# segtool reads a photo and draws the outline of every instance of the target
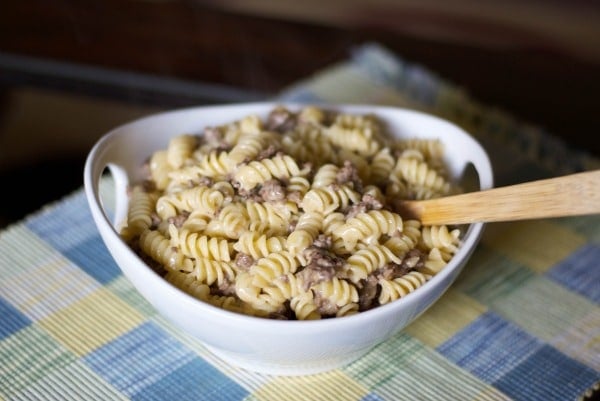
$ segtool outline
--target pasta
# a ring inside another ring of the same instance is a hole
[[[418,271],[412,271],[401,277],[392,280],[382,279],[378,282],[381,286],[381,292],[379,296],[379,302],[383,304],[393,301],[407,295],[422,286],[425,282],[431,278],[432,276]]]
[[[342,185],[340,186],[330,186],[323,188],[317,188],[309,190],[304,196],[300,205],[304,210],[306,212],[318,212],[328,214],[338,209],[346,209],[352,203],[357,203],[360,199],[360,195],[346,185]]]
[[[306,170],[301,171],[293,157],[286,155],[278,155],[276,156],[258,161],[255,160],[238,168],[235,174],[235,179],[241,186],[245,190],[250,190],[259,185],[272,178],[289,178],[293,176],[300,176],[306,173]]]
[[[396,199],[429,199],[461,191],[450,179],[444,164],[442,143],[436,139],[392,138],[376,115],[341,113],[321,107],[307,105],[294,112],[280,105],[263,117],[251,115],[217,126],[200,127],[204,135],[181,133],[148,157],[147,176],[130,189],[128,214],[121,230],[121,237],[168,282],[192,296],[210,304],[230,311],[264,318],[304,320],[338,318],[363,312],[406,296],[423,285],[446,266],[460,248],[462,232],[459,227],[425,226],[416,220],[404,217],[393,208]]]
[[[351,250],[355,248],[358,241],[361,241],[367,244],[377,244],[379,240],[384,234],[392,238],[403,231],[403,221],[399,214],[384,210],[369,210],[371,211],[361,213],[347,220],[345,224],[341,227],[338,232],[345,244],[347,249]]]
[[[231,260],[231,252],[232,244],[225,239],[220,239],[216,237],[210,237],[188,229],[187,228],[177,229],[174,224],[170,224],[169,229],[170,238],[172,247],[178,247],[185,256],[196,259],[203,258],[208,258],[220,261],[225,261],[227,262]]]
[[[391,263],[399,264],[401,261],[398,255],[395,255],[386,245],[374,244],[367,248],[359,249],[350,256],[348,258],[346,262],[347,274],[350,281],[356,283],[367,278],[371,273],[377,269],[380,269]]]
[[[172,138],[167,149],[167,161],[173,169],[178,169],[182,167],[187,159],[191,157],[194,150],[195,150],[197,137],[188,134],[184,134]]]
[[[134,237],[149,229],[152,224],[153,200],[153,195],[143,190],[143,188],[138,186],[139,187],[134,187],[130,195],[130,206],[128,212],[128,219],[126,228],[123,230],[122,235],[126,238]]]
[[[268,236],[265,234],[261,234],[254,231],[247,231],[240,235],[240,237],[233,247],[238,253],[251,256],[255,260],[265,257],[272,253],[281,251],[285,249],[287,239],[282,236]]]

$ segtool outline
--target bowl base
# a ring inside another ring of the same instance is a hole
[[[320,359],[292,364],[289,362],[267,362],[248,357],[242,354],[229,352],[204,344],[209,351],[230,365],[235,366],[248,371],[269,375],[284,376],[299,376],[317,374],[340,368],[355,361],[368,353],[371,348],[364,349],[326,360]]]

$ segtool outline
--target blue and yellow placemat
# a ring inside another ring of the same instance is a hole
[[[576,400],[600,380],[600,216],[490,224],[476,253],[457,281],[437,304],[401,333],[376,348],[361,360],[335,371],[304,377],[275,377],[247,372],[227,365],[213,356],[197,341],[175,328],[140,297],[112,260],[93,223],[81,189],[0,232],[0,400],[365,400]],[[376,103],[415,108],[445,117],[468,129],[487,149],[494,164],[497,186],[600,167],[597,159],[571,149],[538,127],[520,122],[504,112],[475,102],[467,93],[426,69],[403,60],[374,43],[357,48],[348,60],[318,73],[283,92],[280,99],[321,102]],[[110,197],[112,189],[108,180],[102,190]]]

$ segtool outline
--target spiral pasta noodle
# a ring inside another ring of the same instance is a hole
[[[143,190],[142,187],[134,187],[129,198],[131,199],[129,207],[126,227],[123,231],[122,235],[126,238],[130,238],[140,234],[151,227],[152,223],[153,199],[153,195]]]
[[[339,309],[358,302],[358,293],[357,288],[346,280],[335,277],[330,281],[326,281],[319,283],[312,287],[312,289],[316,296],[322,300],[320,301],[328,304],[327,308],[330,309],[329,314],[338,314]]]
[[[398,214],[384,210],[371,210],[364,213],[360,213],[356,216],[348,220],[345,225],[340,228],[339,232],[341,237],[349,250],[353,249],[358,241],[361,241],[368,244],[377,244],[382,235],[392,236],[401,233],[403,229],[403,220]]]
[[[348,276],[351,281],[356,283],[367,278],[375,270],[383,267],[391,262],[400,263],[401,261],[400,257],[392,252],[391,249],[384,245],[374,244],[366,248],[357,250],[355,253],[348,257],[346,265]]]
[[[233,266],[226,262],[200,257],[195,259],[194,267],[190,273],[194,275],[197,281],[205,283],[209,285],[216,283],[221,286],[234,280],[235,275]]]
[[[132,249],[173,286],[210,305],[233,312],[265,318],[306,320],[347,317],[408,296],[445,268],[460,248],[462,232],[460,227],[424,226],[417,220],[403,217],[393,206],[397,198],[427,199],[461,191],[449,178],[443,158],[443,144],[436,139],[394,138],[375,115],[342,113],[321,107],[307,105],[295,111],[277,106],[265,116],[251,115],[216,126],[197,127],[202,135],[182,133],[171,138],[164,147],[149,155],[144,178],[130,188],[128,213],[119,232]]]
[[[426,274],[416,271],[412,271],[401,277],[391,280],[382,279],[378,282],[381,286],[381,292],[379,298],[379,302],[383,304],[396,300],[407,295],[423,285],[431,278],[431,275]]]
[[[240,235],[240,237],[233,247],[237,252],[243,253],[249,255],[256,260],[267,256],[272,253],[281,251],[285,249],[287,240],[284,236],[269,236],[265,234],[261,234],[255,231],[247,231]]]
[[[321,230],[323,218],[322,214],[318,212],[309,213],[308,212],[301,215],[295,227],[294,231],[289,234],[286,243],[287,247],[290,251],[295,253],[303,251],[313,243]]]
[[[172,138],[167,148],[167,161],[173,169],[177,169],[181,168],[187,159],[191,157],[196,146],[196,137],[188,134],[184,134]]]
[[[214,260],[227,262],[231,260],[231,252],[232,244],[225,239],[220,239],[216,237],[210,237],[188,229],[182,229],[178,230],[172,223],[169,228],[171,240],[171,245],[175,247],[179,247],[184,255],[188,257],[197,259],[202,258],[209,258]]]
[[[268,299],[267,303],[282,305],[288,300],[298,296],[304,292],[303,287],[304,285],[300,277],[290,273],[288,273],[277,277],[268,285],[262,288],[264,294],[263,299]]]
[[[276,156],[258,161],[253,161],[240,167],[234,175],[234,179],[239,183],[242,188],[247,190],[252,189],[256,186],[272,178],[288,178],[301,175],[303,172],[292,157],[287,155],[276,155]]]
[[[252,283],[256,286],[263,287],[273,282],[274,278],[290,273],[295,273],[299,265],[298,260],[289,252],[284,250],[284,251],[275,252],[271,253],[264,258],[260,258],[250,270],[253,275],[253,279]]]
[[[150,173],[150,177],[155,186],[160,190],[164,190],[168,186],[170,182],[170,177],[169,175],[172,170],[172,168],[168,162],[167,150],[161,150],[156,152],[151,156],[148,164],[148,168]]]
[[[229,153],[229,157],[232,162],[239,164],[247,160],[252,160],[256,158],[264,148],[268,147],[271,143],[276,143],[277,138],[275,133],[266,131],[251,132],[242,136],[241,136],[237,143]]]
[[[290,299],[290,307],[294,313],[298,320],[313,320],[320,319],[321,315],[318,310],[318,308],[314,301],[314,297],[312,292],[306,292]]]
[[[224,198],[223,194],[219,191],[203,187],[196,187],[188,189],[184,189],[175,193],[161,196],[156,203],[156,212],[163,220],[174,216],[182,212],[196,212],[203,213],[207,215],[214,215],[218,208],[222,205]]]
[[[346,185],[342,185],[337,187],[329,186],[325,188],[315,188],[308,191],[302,200],[301,207],[307,212],[319,212],[324,214],[328,214],[342,208],[346,208],[352,203],[357,203],[360,199],[360,195]]]

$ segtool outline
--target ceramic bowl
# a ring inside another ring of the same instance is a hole
[[[146,300],[174,324],[195,337],[217,356],[235,366],[257,372],[278,375],[305,375],[334,369],[355,361],[377,345],[398,333],[437,301],[453,283],[474,251],[482,234],[484,224],[472,224],[466,227],[461,248],[444,269],[421,287],[406,296],[387,304],[351,316],[309,321],[268,319],[240,314],[221,309],[196,299],[175,287],[156,273],[137,256],[118,235],[117,226],[126,216],[128,204],[127,186],[140,178],[140,167],[153,151],[165,148],[170,138],[182,133],[200,132],[203,126],[228,123],[251,114],[264,116],[276,106],[281,105],[295,111],[302,105],[264,102],[196,107],[164,112],[139,119],[118,127],[102,136],[88,154],[84,172],[84,187],[91,212],[98,230],[110,253],[126,277]],[[493,175],[488,156],[480,144],[468,133],[448,121],[421,112],[392,107],[335,104],[322,107],[352,113],[373,113],[380,117],[398,138],[439,138],[444,143],[447,164],[454,179],[460,180],[466,170],[476,171],[479,190],[493,187]],[[115,193],[114,213],[107,211],[100,193],[100,181],[106,169],[112,174]]]

